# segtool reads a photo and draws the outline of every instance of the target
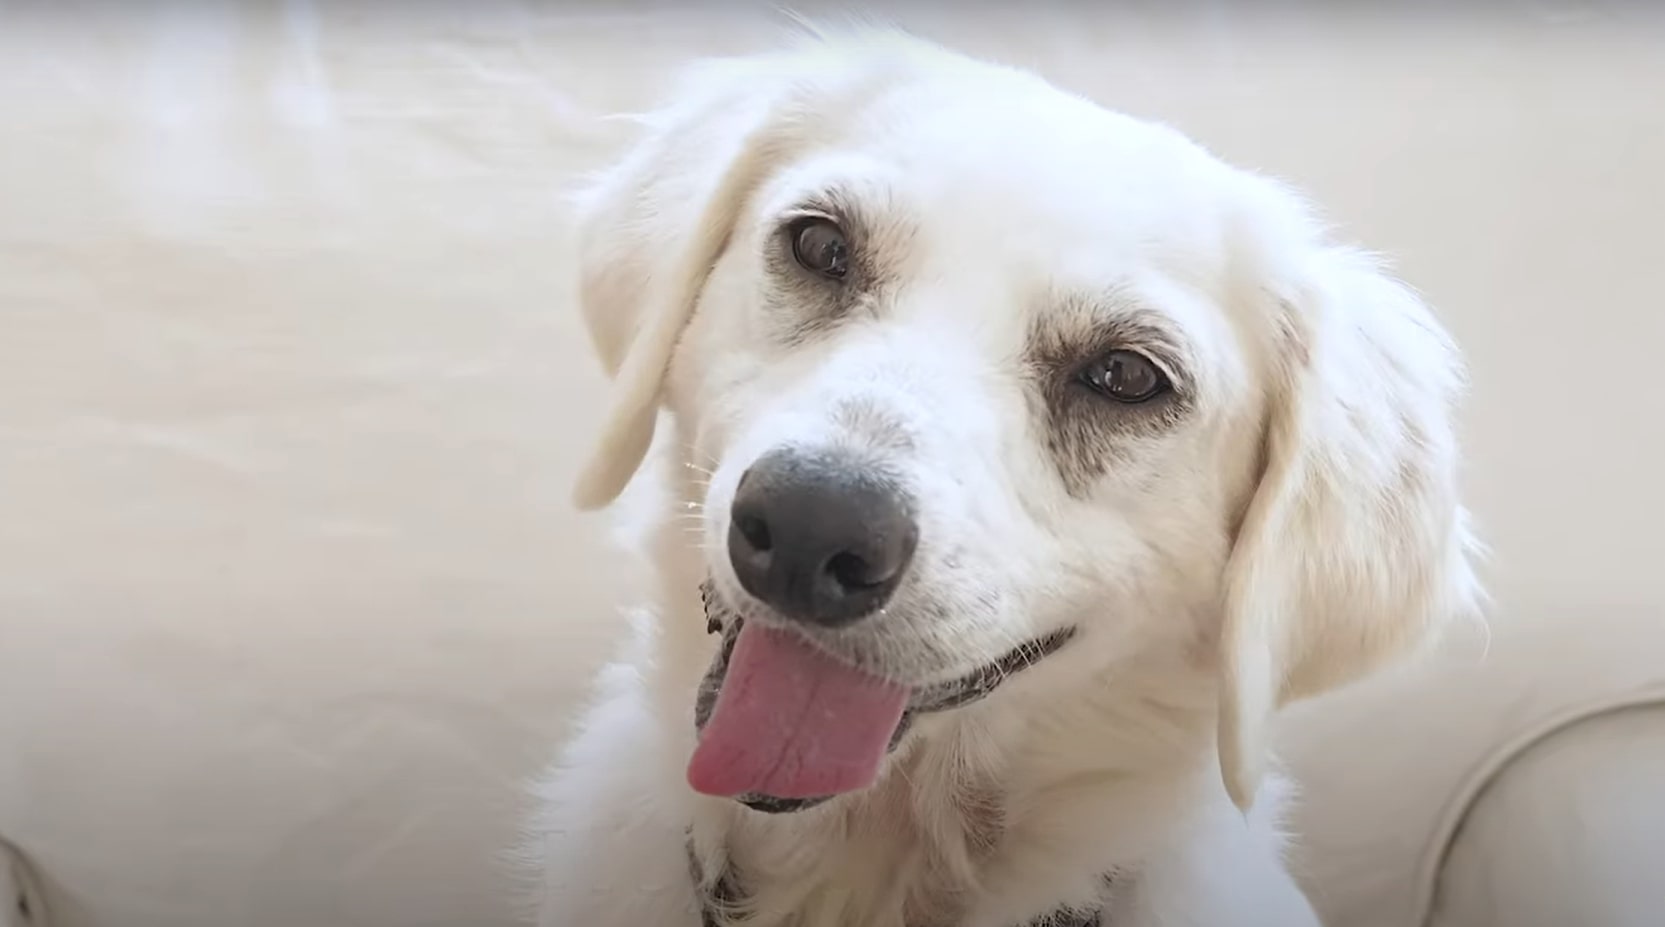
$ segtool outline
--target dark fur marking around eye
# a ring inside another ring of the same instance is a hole
[[[1142,441],[1158,437],[1176,426],[1191,410],[1195,400],[1186,376],[1188,352],[1167,323],[1148,311],[1127,311],[1107,315],[1090,302],[1065,300],[1039,316],[1031,328],[1024,348],[1024,361],[1033,390],[1033,406],[1041,426],[1041,437],[1067,490],[1074,496],[1085,496],[1097,480]],[[1095,394],[1080,382],[1079,373],[1087,365],[1115,349],[1134,350],[1147,356],[1172,375],[1173,390],[1142,404],[1119,405]]]
[[[807,198],[775,221],[772,230],[764,236],[762,257],[766,273],[765,313],[772,341],[789,348],[806,343],[832,329],[847,318],[874,315],[882,306],[882,294],[894,289],[895,275],[890,262],[911,235],[906,225],[881,214],[893,211],[888,201],[877,204],[885,209],[874,209],[873,196],[859,196],[850,191],[830,189]],[[837,224],[848,240],[848,272],[837,281],[815,275],[798,264],[792,251],[792,232],[805,217],[823,217]]]

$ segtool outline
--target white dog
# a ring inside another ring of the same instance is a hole
[[[1024,73],[874,31],[696,68],[623,161],[597,179],[582,203],[581,303],[595,349],[616,383],[609,419],[577,498],[591,508],[613,501],[658,445],[666,496],[646,544],[656,580],[627,657],[603,673],[596,701],[539,798],[543,927],[927,927],[1311,925],[1317,918],[1284,866],[1276,810],[1285,790],[1268,771],[1268,720],[1281,705],[1334,688],[1410,651],[1477,601],[1451,415],[1463,378],[1454,345],[1422,304],[1360,253],[1328,243],[1303,202],[1276,184],[1225,165],[1176,132],[1108,111]],[[652,441],[662,409],[672,434]]]

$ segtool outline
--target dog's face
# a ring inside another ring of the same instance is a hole
[[[979,697],[1013,670],[1071,648],[1092,658],[1056,661],[1058,674],[1101,673],[1159,650],[1221,661],[1223,753],[1241,767],[1269,707],[1353,677],[1420,636],[1422,627],[1463,605],[1471,591],[1447,407],[1459,383],[1454,352],[1417,301],[1351,254],[1324,246],[1299,203],[1276,187],[1227,167],[1172,131],[1108,112],[1032,78],[896,39],[876,39],[720,68],[654,121],[655,135],[601,183],[587,215],[586,307],[600,351],[621,380],[620,413],[592,482],[608,497],[635,466],[658,399],[678,418],[704,498],[693,499],[718,612],[790,633],[838,662],[906,689],[914,706],[944,692]]]
[[[1155,641],[1193,638],[1213,618],[1232,529],[1246,502],[1257,457],[1269,349],[1253,315],[1271,310],[1252,280],[1231,280],[1230,217],[1206,188],[1219,182],[1188,144],[1166,132],[1058,96],[1051,110],[1022,109],[1025,99],[958,93],[925,105],[929,84],[872,99],[846,136],[784,165],[746,204],[676,352],[666,396],[692,438],[691,463],[711,470],[702,506],[705,547],[717,595],[740,616],[791,623],[821,646],[875,672],[920,688],[971,674],[1023,644],[1074,630],[1106,657],[1135,656]]]

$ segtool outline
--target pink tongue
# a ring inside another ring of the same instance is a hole
[[[742,628],[732,653],[726,677],[687,770],[687,781],[696,792],[724,797],[751,794],[787,799],[829,796],[865,788],[875,780],[909,697],[908,689],[867,674],[827,656],[792,633],[749,623]]]

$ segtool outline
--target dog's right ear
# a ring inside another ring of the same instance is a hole
[[[707,62],[690,70],[667,105],[638,119],[647,132],[620,162],[600,174],[577,198],[580,304],[592,345],[614,385],[600,437],[575,485],[574,503],[585,510],[606,506],[619,495],[641,465],[652,439],[665,375],[680,336],[750,194],[791,147],[781,116],[793,84],[775,59],[761,57]]]

